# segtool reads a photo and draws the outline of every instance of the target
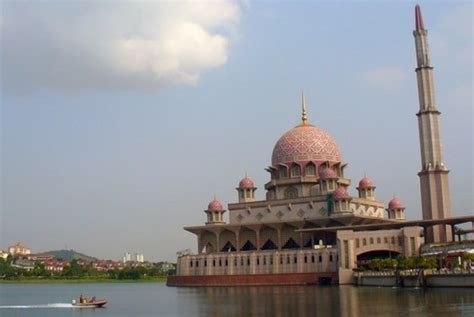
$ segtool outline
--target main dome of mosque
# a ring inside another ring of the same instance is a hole
[[[334,138],[325,131],[311,124],[301,124],[286,132],[277,142],[274,147],[272,155],[272,165],[275,166],[279,164],[287,164],[291,162],[304,162],[308,161],[319,162],[323,162],[328,161],[334,163],[342,161],[339,147]]]

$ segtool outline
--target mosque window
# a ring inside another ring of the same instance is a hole
[[[225,259],[225,266],[228,266],[228,261],[229,260]]]
[[[237,258],[235,258],[234,261],[234,266],[237,266]]]
[[[207,267],[207,260],[204,260],[204,266]]]
[[[377,237],[377,244],[380,244],[381,242],[381,238],[379,237]]]
[[[292,166],[291,171],[291,176],[293,177],[297,177],[301,176],[301,169],[299,165],[296,164]]]
[[[263,260],[263,265],[266,265],[266,258],[264,255]]]
[[[219,266],[222,266],[222,261],[223,260],[219,259]]]
[[[297,256],[294,256],[294,263],[297,263]]]
[[[285,190],[285,199],[290,199],[297,198],[298,196],[298,190],[294,187],[290,187]]]
[[[273,265],[273,257],[270,257],[270,265]]]
[[[374,244],[374,240],[372,236],[369,241],[370,241],[370,244]]]
[[[193,261],[190,261],[190,267],[193,267]]]
[[[322,257],[320,254],[318,259],[319,263],[322,263]]]
[[[283,257],[282,256],[278,257],[280,258],[280,264],[283,264]]]
[[[199,261],[197,259],[195,266],[198,267],[199,267]]]
[[[244,191],[241,190],[240,193],[240,198],[244,198]]]
[[[245,192],[247,198],[250,198],[250,191],[246,189]]]
[[[307,263],[307,256],[305,254],[304,259],[304,263]]]
[[[313,254],[311,257],[311,263],[314,263],[315,262],[315,258]]]
[[[244,258],[241,258],[241,266],[245,265],[244,264]]]
[[[388,237],[384,237],[384,243],[388,243]]]
[[[212,264],[215,268],[216,264],[216,261],[214,260],[213,259]]]
[[[287,264],[290,264],[290,256],[288,256],[287,259]]]
[[[354,241],[356,241],[356,248],[359,248],[360,246],[360,242],[358,238]]]
[[[363,240],[363,246],[366,246],[367,245],[367,241],[366,238],[363,238],[362,242]]]
[[[333,256],[331,253],[329,256],[329,262],[332,262],[333,260]]]
[[[247,265],[250,266],[250,258],[247,258]]]
[[[256,263],[258,265],[260,265],[260,260],[258,257]]]
[[[288,176],[288,172],[287,167],[283,166],[281,166],[279,170],[279,177],[282,178],[287,178]]]
[[[310,162],[310,163],[307,164],[305,168],[305,175],[310,176],[314,176],[316,172],[316,169],[314,164]]]
[[[391,239],[391,243],[394,244],[395,244],[395,237],[392,236]]]

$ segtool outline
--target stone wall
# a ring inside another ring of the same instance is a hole
[[[177,269],[177,275],[182,276],[234,275],[274,274],[287,273],[304,273],[327,272],[337,272],[337,249],[304,249],[302,250],[269,251],[237,252],[226,252],[207,254],[189,255],[185,255],[178,258]]]

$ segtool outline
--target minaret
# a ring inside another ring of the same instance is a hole
[[[429,55],[427,33],[423,23],[420,6],[416,4],[415,11],[416,27],[413,33],[415,38],[417,65],[416,71],[417,77],[419,101],[420,110],[417,114],[418,118],[419,131],[421,155],[421,170],[418,174],[420,178],[421,195],[423,219],[440,219],[450,217],[451,213],[451,207],[448,180],[448,175],[449,171],[444,164],[443,154],[441,142],[440,123],[440,112],[437,110],[434,91],[433,68],[430,64]],[[447,242],[452,240],[451,227],[444,225],[439,225],[427,229],[425,233],[425,242]]]

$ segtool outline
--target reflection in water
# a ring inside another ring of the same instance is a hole
[[[382,316],[474,316],[474,292],[469,289],[419,289],[397,288],[358,287],[346,286],[336,287],[306,286],[263,286],[259,287],[217,287],[183,288],[177,289],[178,301],[183,304],[180,316],[190,312],[195,312],[199,316],[296,316],[336,316],[349,317]]]

